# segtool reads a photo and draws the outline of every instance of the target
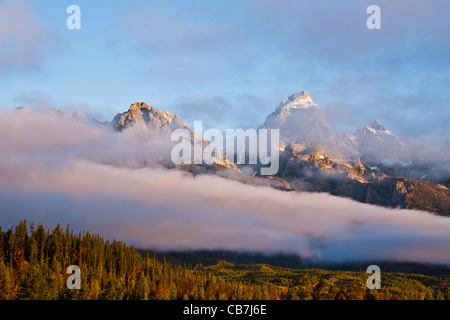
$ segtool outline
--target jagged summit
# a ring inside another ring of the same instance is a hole
[[[179,128],[188,128],[185,122],[171,112],[166,110],[160,110],[143,102],[136,102],[130,106],[128,111],[117,114],[114,118],[112,123],[115,129],[121,131],[131,126],[138,126],[149,129],[154,129],[171,132],[172,131]]]
[[[387,131],[385,127],[378,121],[380,120],[376,120],[370,124],[370,127],[376,130],[383,131]]]
[[[356,134],[358,137],[371,136],[376,136],[380,139],[384,139],[388,136],[391,140],[392,139],[400,141],[401,139],[399,138],[394,134],[390,131],[385,128],[378,120],[376,120],[372,122],[373,123],[367,125],[363,128],[357,130]]]
[[[376,120],[362,128],[357,131],[357,135],[368,134],[375,134],[379,132],[382,132],[388,134],[393,134],[388,130],[381,124],[379,120]]]
[[[407,146],[406,142],[387,129],[377,120],[376,120],[362,128],[357,130],[354,136],[353,144],[358,151],[364,161],[372,163],[394,163],[399,161],[403,158],[402,154],[408,154]]]
[[[128,110],[129,111],[140,111],[138,110],[144,111],[144,109],[153,110],[159,111],[158,110],[158,109],[152,106],[151,106],[144,102],[136,102],[132,104],[131,104]],[[171,111],[166,111],[169,112]]]
[[[310,103],[313,103],[313,100],[311,94],[307,91],[303,91],[300,93],[295,93],[289,96],[283,103],[292,102],[298,101],[298,102],[302,101],[306,101]]]
[[[122,113],[118,113],[114,118],[112,122],[113,127],[118,131],[123,131],[129,128],[140,128],[145,130],[149,130],[150,136],[156,136],[162,137],[168,135],[170,136],[173,131],[177,129],[184,129],[190,132],[191,138],[191,144],[195,141],[200,141],[204,147],[210,144],[211,142],[189,128],[183,120],[168,110],[160,110],[143,102],[136,102],[129,107],[128,111]],[[223,160],[224,164],[202,165],[203,169],[197,169],[197,171],[195,166],[187,165],[181,165],[184,170],[199,172],[204,169],[210,169],[215,170],[218,168],[231,168],[239,173],[239,169],[233,164],[229,162],[222,152],[214,147],[213,151],[217,159]],[[170,159],[166,159],[162,162],[171,167],[173,164]],[[168,140],[168,146],[172,143]]]

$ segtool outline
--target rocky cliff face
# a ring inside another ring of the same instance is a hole
[[[294,143],[283,150],[280,159],[280,169],[277,176],[288,182],[293,190],[300,190],[314,192],[326,192],[338,196],[348,197],[361,202],[384,206],[423,210],[442,215],[450,215],[450,190],[445,186],[432,182],[402,177],[394,177],[375,172],[369,167],[365,166],[358,157],[353,160],[335,159],[326,154],[326,151],[319,149],[297,149]]]
[[[336,134],[332,132],[324,113],[314,101],[308,92],[304,91],[290,96],[277,107],[267,118],[261,128],[280,129],[281,144],[280,169],[276,176],[288,182],[291,189],[315,192],[327,192],[334,195],[348,197],[362,202],[385,206],[417,209],[424,210],[443,215],[450,215],[450,193],[446,187],[435,182],[444,176],[445,167],[418,161],[405,162],[403,156],[410,155],[415,146],[410,145],[388,130],[377,120],[353,133]],[[427,177],[435,179],[433,182],[419,180]]]
[[[211,143],[210,141],[196,133],[180,118],[169,111],[165,110],[160,110],[143,102],[136,102],[130,106],[129,110],[123,113],[117,114],[112,121],[112,125],[117,131],[122,132],[130,128],[137,129],[143,129],[151,134],[150,138],[161,139],[166,139],[168,145],[174,145],[178,142],[172,142],[170,139],[172,132],[177,129],[185,129],[190,133],[191,139],[191,144],[200,141],[204,148]],[[210,165],[204,164],[184,164],[174,165],[168,156],[161,160],[161,164],[168,168],[175,168],[194,173],[194,174],[213,172],[226,169],[239,170],[234,164],[229,162],[225,156],[219,150],[214,149],[215,155],[219,160],[223,160],[223,164],[214,164]],[[144,167],[149,164],[143,164]]]
[[[190,128],[186,125],[184,121],[169,111],[165,110],[160,110],[143,102],[136,102],[130,106],[128,111],[116,115],[113,120],[112,124],[116,130],[121,131],[130,127],[138,127],[170,133],[178,128],[190,130]]]

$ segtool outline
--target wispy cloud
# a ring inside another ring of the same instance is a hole
[[[7,0],[0,3],[0,48],[0,76],[12,73],[28,72],[40,69],[44,60],[50,51],[57,49],[58,38],[55,32],[43,23],[38,17],[34,9],[26,1],[11,1]]]

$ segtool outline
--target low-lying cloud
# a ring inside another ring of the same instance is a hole
[[[28,111],[0,115],[0,224],[6,227],[24,218],[50,226],[69,224],[75,230],[89,230],[110,239],[116,238],[139,247],[159,249],[224,249],[295,253],[305,256],[330,260],[389,259],[393,260],[443,263],[450,264],[450,219],[418,211],[383,208],[325,194],[285,192],[266,187],[258,187],[210,175],[192,176],[184,172],[155,167],[120,167],[112,165],[123,159],[127,165],[146,159],[154,159],[167,151],[168,141],[164,136],[154,140],[151,135],[134,131],[119,133],[90,123],[58,118],[57,116]]]

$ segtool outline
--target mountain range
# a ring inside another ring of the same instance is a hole
[[[361,202],[390,207],[425,210],[435,214],[450,216],[450,144],[436,151],[402,139],[387,129],[377,120],[352,133],[337,134],[332,130],[324,111],[314,102],[310,92],[305,91],[291,95],[279,104],[260,127],[264,129],[280,129],[280,164],[278,173],[274,176],[258,176],[260,165],[234,165],[217,149],[217,155],[225,160],[223,164],[203,165],[175,165],[171,162],[168,154],[160,157],[160,164],[170,169],[178,169],[197,174],[212,174],[256,185],[267,185],[281,190],[301,192],[326,192],[336,196],[348,197]],[[166,110],[160,110],[143,102],[136,102],[130,106],[128,110],[115,116],[111,122],[102,122],[91,120],[95,124],[112,128],[118,134],[131,130],[144,130],[157,139],[166,138],[176,129],[187,129],[193,137],[198,136],[181,118]],[[61,117],[78,121],[89,121],[79,110],[71,114],[64,111],[54,108],[41,110]],[[148,161],[144,161],[140,166],[149,166]],[[27,111],[27,107],[20,107],[20,111]],[[203,138],[203,146],[210,143]]]
[[[305,91],[290,96],[277,107],[275,111],[268,116],[262,128],[280,128],[282,147],[280,161],[280,169],[277,176],[288,182],[291,189],[315,192],[326,192],[338,196],[349,197],[357,201],[385,206],[424,210],[443,215],[450,215],[449,181],[450,171],[450,158],[443,152],[436,152],[403,140],[387,129],[377,120],[353,133],[335,134],[330,128],[329,123],[320,107],[314,103],[310,93]]]

